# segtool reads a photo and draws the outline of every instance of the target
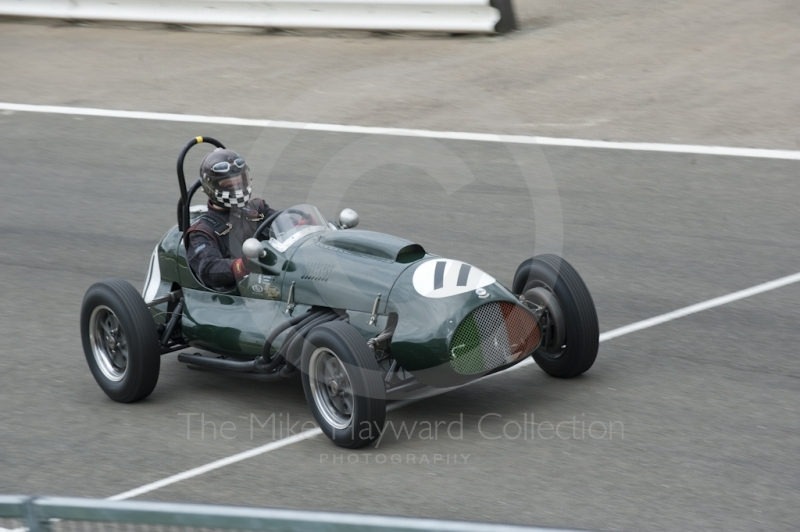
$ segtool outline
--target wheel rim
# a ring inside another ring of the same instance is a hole
[[[567,346],[566,327],[558,300],[550,287],[540,282],[536,282],[529,286],[524,295],[527,306],[531,309],[532,304],[546,309],[546,318],[543,329],[543,341],[541,346],[536,352],[550,359],[557,359],[564,355]]]
[[[93,355],[98,367],[106,378],[112,381],[117,382],[123,379],[127,371],[128,363],[128,349],[127,340],[118,318],[114,312],[106,306],[101,305],[95,308],[92,312],[89,319],[89,339]]]
[[[311,382],[311,389],[314,401],[326,423],[337,429],[345,429],[351,424],[353,413],[353,395],[351,381],[342,361],[330,350],[326,348],[319,348],[311,354],[309,365],[309,378]]]

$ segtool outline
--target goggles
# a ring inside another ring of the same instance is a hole
[[[211,170],[216,173],[225,173],[231,170],[231,168],[235,166],[235,167],[240,169],[245,168],[246,164],[243,158],[239,157],[231,163],[224,161],[219,162],[215,164],[211,167]]]

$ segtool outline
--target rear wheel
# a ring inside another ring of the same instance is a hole
[[[154,322],[148,309],[136,289],[126,281],[115,279],[93,284],[85,295],[81,310],[81,337],[86,358],[92,374],[103,391],[113,400],[125,403],[134,402],[148,396],[155,387],[159,376],[161,351]]]
[[[324,433],[337,445],[347,448],[360,448],[375,440],[383,428],[386,410],[385,388],[383,380],[383,373],[363,338],[350,324],[343,322],[330,322],[314,328],[307,336],[302,358],[302,380],[305,394],[313,415]]]
[[[599,326],[595,307],[588,289],[578,273],[567,261],[555,255],[541,255],[527,260],[520,265],[515,276],[513,287],[515,293],[522,295],[525,303],[541,317],[543,339],[542,344],[533,354],[534,360],[545,372],[554,377],[569,378],[582,374],[592,366],[596,358],[599,345]]]

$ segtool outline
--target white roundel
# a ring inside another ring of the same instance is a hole
[[[413,274],[413,286],[418,293],[426,297],[435,298],[442,298],[476,290],[495,283],[495,279],[478,268],[462,262],[450,259],[437,258],[428,261],[419,266]]]

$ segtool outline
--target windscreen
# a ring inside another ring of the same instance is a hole
[[[284,245],[289,245],[303,236],[316,232],[328,230],[328,226],[327,222],[319,211],[315,206],[308,204],[301,204],[286,209],[272,222],[270,233],[271,238]]]

